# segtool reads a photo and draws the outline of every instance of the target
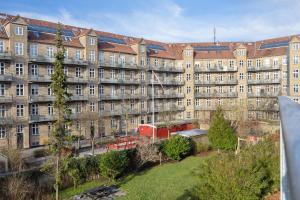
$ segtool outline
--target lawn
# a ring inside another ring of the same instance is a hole
[[[94,181],[87,182],[80,185],[76,188],[71,187],[64,190],[60,191],[60,198],[63,199],[67,199],[75,195],[82,193],[86,191],[97,187],[106,184],[102,181],[98,180],[92,180]]]
[[[193,172],[199,165],[199,164],[203,158],[191,156],[187,158],[180,162],[172,163],[168,163],[161,166],[158,166],[151,169],[143,172],[139,174],[128,176],[124,181],[119,184],[122,189],[126,191],[127,195],[118,199],[119,200],[144,200],[148,199],[151,200],[160,199],[164,200],[173,199],[185,199],[184,197],[185,191],[191,188],[196,184],[197,180],[197,176]]]

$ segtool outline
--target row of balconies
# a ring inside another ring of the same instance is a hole
[[[198,85],[196,84],[203,85],[234,85],[238,84],[238,80],[236,79],[226,79],[222,80],[195,80],[195,84]]]
[[[264,104],[259,105],[249,104],[248,106],[248,110],[251,111],[279,111],[279,106],[278,104],[274,104],[268,103],[270,104],[266,104],[262,105]]]
[[[29,62],[44,63],[52,63],[56,60],[55,59],[54,57],[49,57],[40,55],[38,56],[29,56]],[[87,61],[82,59],[66,58],[64,60],[64,64],[69,65],[79,65],[86,66],[90,63]]]
[[[149,65],[149,70],[159,71],[164,72],[176,72],[181,73],[185,72],[185,69],[180,67],[170,66],[161,66]]]
[[[278,97],[280,94],[280,92],[258,92],[254,93],[249,93],[246,95],[250,98],[261,97],[267,98],[268,97]]]
[[[249,72],[254,71],[252,72],[259,71],[265,71],[276,70],[280,70],[280,66],[278,65],[263,65],[258,67],[254,66],[248,66],[247,69]]]
[[[142,67],[143,66],[139,66],[135,63],[125,63],[113,62],[99,61],[99,65],[102,67],[108,67],[117,68],[132,69],[141,69]]]
[[[260,80],[256,79],[249,79],[247,80],[248,84],[279,84],[281,83],[281,79],[279,78],[275,79],[258,79]]]
[[[221,93],[217,92],[213,93],[199,92],[200,93],[195,93],[195,98],[234,98],[238,97],[238,93],[236,92],[227,92]]]
[[[195,67],[194,71],[197,72],[201,73],[202,71],[203,73],[210,72],[234,72],[238,71],[237,66],[231,66],[233,67],[227,66],[219,66],[215,65],[217,66],[207,67]]]

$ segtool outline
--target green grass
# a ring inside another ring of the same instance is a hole
[[[192,188],[197,182],[197,177],[194,173],[194,169],[198,168],[199,165],[203,158],[191,156],[179,162],[173,163],[169,163],[159,166],[152,168],[139,174],[131,175],[127,177],[119,184],[121,188],[126,191],[127,195],[118,199],[119,200],[153,200],[157,199],[161,200],[178,199],[185,199],[184,197],[185,191]]]
[[[70,187],[72,188],[63,189],[65,190],[60,191],[60,198],[63,199],[67,199],[75,195],[82,193],[86,191],[97,187],[106,184],[102,181],[98,180],[95,180],[91,181],[84,183],[80,185],[76,188]]]

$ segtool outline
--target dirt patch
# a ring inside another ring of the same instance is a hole
[[[267,197],[266,196],[266,200],[280,200],[280,192],[277,192]]]

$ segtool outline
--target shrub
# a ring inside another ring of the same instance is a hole
[[[115,179],[121,175],[125,170],[128,165],[128,160],[126,152],[122,151],[111,151],[107,153],[106,153],[101,156],[99,168],[100,168],[100,174],[105,177],[112,179]]]
[[[191,193],[195,199],[218,199],[230,200],[231,199],[254,199],[262,199],[269,192],[279,189],[279,149],[272,142],[268,141],[266,142],[262,142],[254,146],[250,146],[239,154],[235,156],[232,152],[220,154],[207,158],[199,167],[199,181],[197,185]]]
[[[208,137],[211,144],[213,148],[221,149],[226,150],[235,150],[237,143],[237,137],[234,132],[233,128],[231,126],[230,121],[226,120],[220,107],[218,107],[214,115],[208,131]]]
[[[210,151],[210,145],[208,143],[202,142],[194,142],[194,152],[195,154],[208,151],[209,149]]]
[[[185,137],[179,135],[175,135],[168,140],[164,141],[162,145],[163,145],[163,150],[164,152],[170,159],[175,160],[180,160],[191,154],[192,150],[192,144],[191,140]]]
[[[48,156],[49,155],[49,151],[46,149],[37,149],[33,151],[33,154],[34,158],[38,158]]]

